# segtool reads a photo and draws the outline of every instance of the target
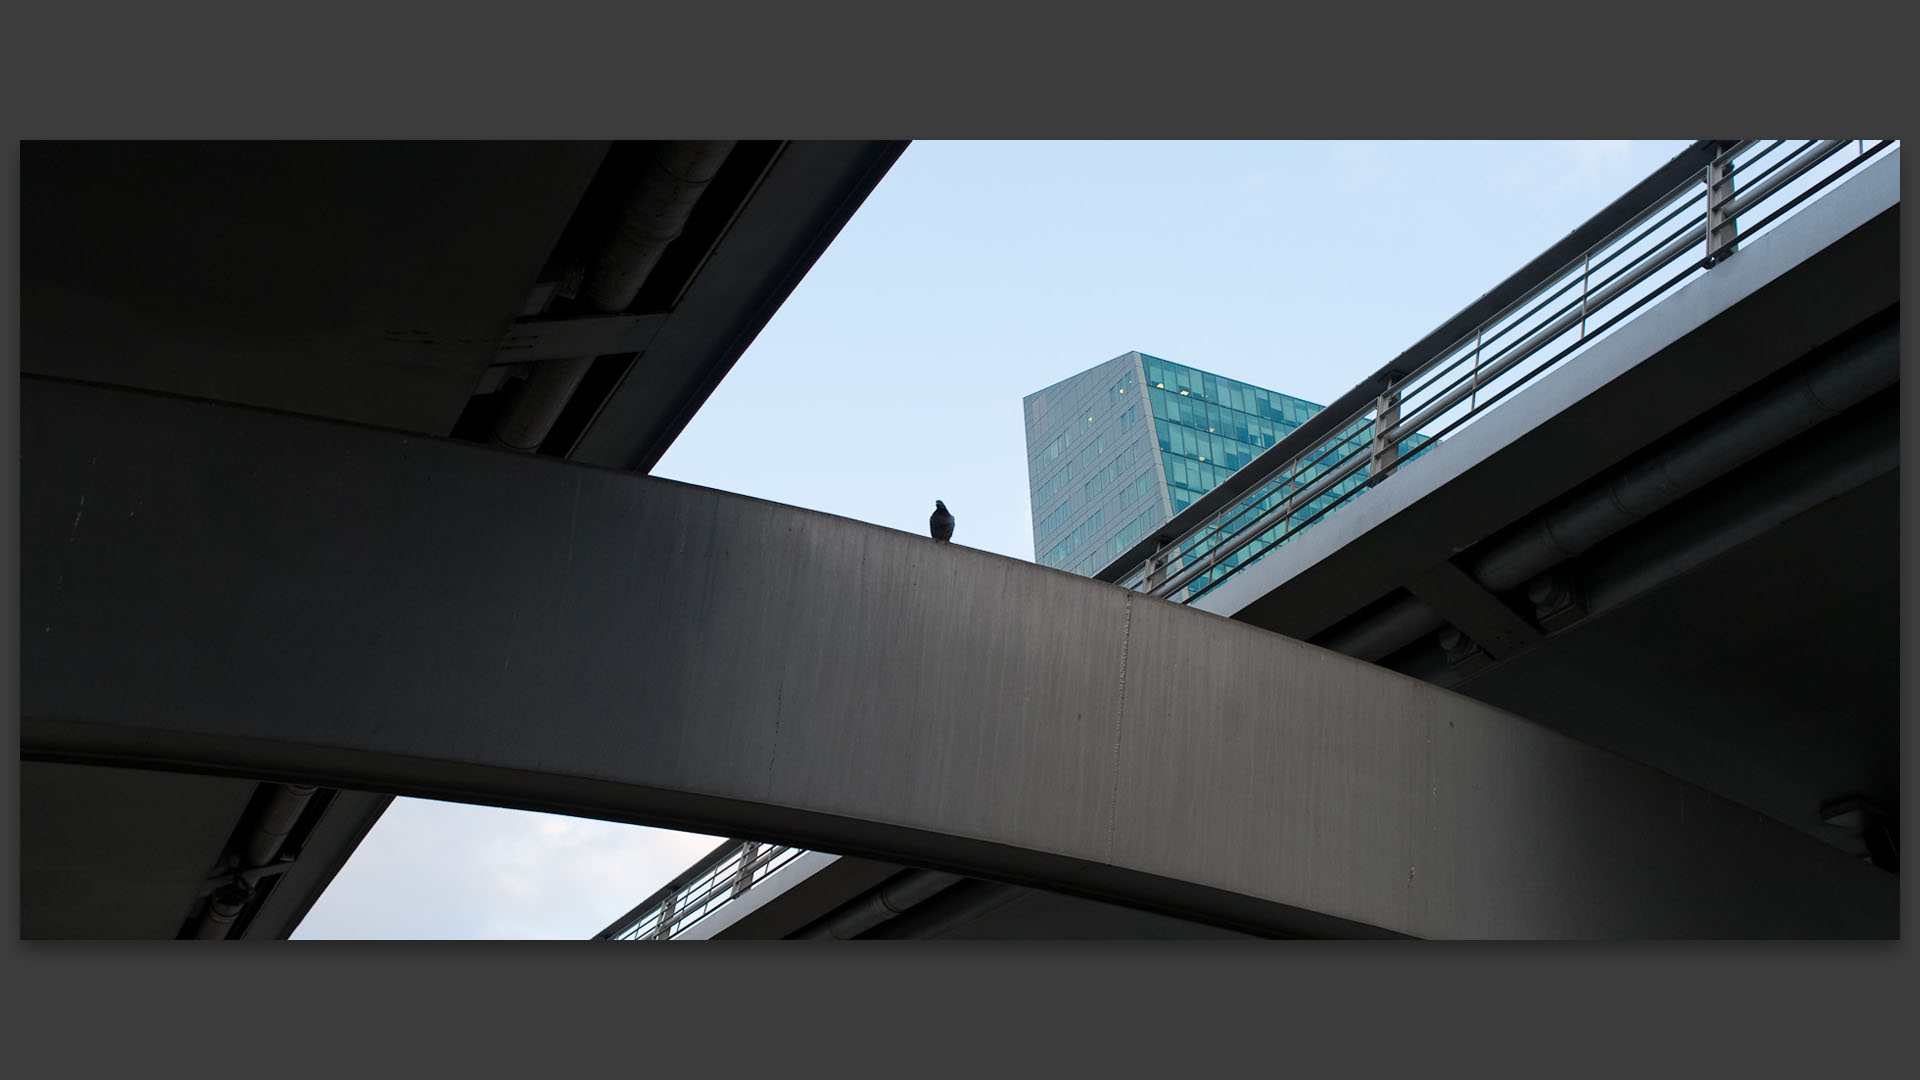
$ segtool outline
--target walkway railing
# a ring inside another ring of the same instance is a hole
[[[1518,297],[1386,385],[1386,389],[1285,460],[1238,496],[1117,578],[1122,585],[1181,602],[1190,602],[1416,458],[1435,441],[1457,431],[1537,377],[1575,357],[1669,290],[1706,271],[1856,167],[1897,145],[1897,141],[1738,141]],[[670,939],[799,856],[805,849],[733,840],[697,863],[597,938],[621,940]]]
[[[625,940],[668,940],[738,896],[804,852],[801,848],[736,840],[717,848],[618,922],[595,936],[600,939]]]
[[[1459,430],[1542,374],[1574,358],[1662,295],[1736,253],[1738,247],[1863,163],[1898,143],[1842,140],[1738,141],[1505,306],[1386,384],[1384,391],[1334,423],[1334,430],[1295,452],[1234,498],[1113,579],[1130,588],[1185,603],[1196,599],[1419,456],[1435,441]]]

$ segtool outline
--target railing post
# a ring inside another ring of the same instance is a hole
[[[1143,586],[1143,591],[1152,592],[1165,580],[1169,545],[1163,540],[1161,544],[1149,558],[1147,571]]]
[[[1368,482],[1369,487],[1378,484],[1391,470],[1393,464],[1392,447],[1388,440],[1388,434],[1399,418],[1400,386],[1394,385],[1381,395],[1376,405],[1376,415]]]
[[[1580,339],[1584,341],[1586,334],[1586,327],[1589,311],[1588,307],[1591,261],[1592,253],[1590,249],[1583,257],[1580,334]],[[1477,385],[1477,354],[1476,356],[1476,387]]]
[[[1213,566],[1217,565],[1219,557],[1219,552],[1225,538],[1223,534],[1228,511],[1232,504],[1225,505],[1214,515],[1210,530],[1212,544],[1209,554],[1209,576]]]
[[[1724,208],[1732,199],[1735,193],[1734,165],[1732,152],[1716,157],[1708,169],[1707,255],[1706,265],[1711,267],[1720,259],[1733,253],[1736,247],[1737,222],[1724,213]]]
[[[752,886],[754,863],[759,850],[759,843],[748,841],[741,845],[741,860],[732,886],[731,897],[738,898]]]
[[[659,921],[652,936],[656,940],[665,940],[671,937],[677,893],[669,893],[662,904]]]
[[[1476,339],[1474,355],[1474,364],[1470,397],[1469,415],[1477,410],[1477,393],[1480,375],[1481,352],[1485,325],[1476,331]],[[1584,286],[1583,287],[1583,312],[1585,303]]]

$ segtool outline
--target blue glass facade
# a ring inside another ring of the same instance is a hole
[[[1317,404],[1154,357],[1141,355],[1146,397],[1150,405],[1173,512],[1178,513],[1321,409]]]
[[[1036,562],[1091,576],[1322,409],[1317,404],[1142,353],[1130,352],[1024,398]],[[1249,507],[1233,517],[1249,524],[1352,454],[1368,451],[1372,421],[1363,419],[1346,431],[1331,453],[1307,463],[1292,480],[1249,493]],[[1368,483],[1368,468],[1363,466],[1219,563],[1220,573],[1263,555],[1291,527],[1307,524]],[[1184,547],[1173,566],[1207,555],[1215,539],[1208,535]],[[1404,462],[1417,457],[1427,438],[1415,434],[1400,444]],[[1204,579],[1191,586],[1197,593],[1208,585]]]
[[[1317,404],[1133,351],[1024,398],[1036,562],[1082,574],[1095,573],[1322,408]]]

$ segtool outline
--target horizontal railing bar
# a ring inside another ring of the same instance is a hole
[[[1589,245],[1564,263],[1557,272],[1540,275],[1541,288],[1563,276],[1570,274],[1596,252],[1604,250],[1657,214],[1673,200],[1686,196],[1680,207],[1668,214],[1668,220],[1687,205],[1706,197],[1700,186],[1707,167],[1703,165],[1669,188],[1666,193],[1652,200],[1641,210],[1630,216],[1601,238]],[[1437,355],[1445,355],[1463,346],[1487,328],[1494,327],[1538,295],[1537,288],[1517,297],[1502,309],[1487,317]],[[1482,345],[1506,332],[1504,328],[1482,341]],[[1625,246],[1629,248],[1641,238],[1637,237]]]
[[[1892,140],[1882,140],[1855,158],[1843,164],[1832,173],[1813,184],[1809,188],[1783,203],[1758,221],[1743,226],[1743,231],[1750,236],[1840,178],[1891,144]],[[1742,237],[1737,236],[1709,254],[1715,258],[1723,251],[1738,244]]]
[[[1473,397],[1473,403],[1428,440],[1449,433],[1556,365],[1710,262],[1716,251],[1699,260],[1685,260],[1687,250],[1710,240],[1706,210],[1696,214],[1677,234],[1644,251],[1596,283],[1593,274],[1630,251],[1707,197],[1707,189],[1728,187],[1786,143],[1777,139],[1747,157],[1757,140],[1729,143],[1687,179],[1628,218],[1555,274],[1549,275],[1427,361],[1388,381],[1382,393],[1362,397],[1359,386],[1341,399],[1357,406],[1328,427],[1333,430],[1266,474],[1240,486],[1207,516],[1117,576],[1131,586],[1151,581],[1154,562],[1179,556],[1188,564],[1153,586],[1152,595],[1167,596],[1207,576],[1199,596],[1254,560],[1222,565],[1256,543],[1255,560],[1364,488],[1350,490],[1300,523],[1293,520],[1371,460],[1380,465],[1377,483],[1409,457],[1400,448],[1423,427]],[[1770,164],[1717,211],[1731,224],[1844,147],[1848,139],[1804,143]],[[1363,419],[1384,394],[1397,394],[1404,417],[1377,440],[1387,457],[1371,455],[1357,435],[1375,422]],[[1894,142],[1884,139],[1743,231],[1761,228]],[[1488,357],[1488,342],[1518,331],[1578,285],[1584,287],[1516,341]],[[1681,270],[1617,313],[1605,310],[1662,269],[1679,264]],[[1506,379],[1520,364],[1579,325],[1580,337],[1515,379]],[[1346,456],[1304,488],[1297,487],[1300,473],[1339,452]],[[1450,375],[1455,375],[1431,401],[1424,396]],[[1623,243],[1616,243],[1650,221],[1654,222]],[[1509,384],[1488,395],[1487,389],[1505,380]],[[1460,374],[1470,356],[1479,362]],[[1259,504],[1270,499],[1275,503],[1262,513]],[[1379,376],[1362,386],[1372,391]]]
[[[1735,194],[1721,210],[1725,218],[1735,218],[1785,185],[1790,183],[1840,150],[1848,140],[1826,140],[1813,146],[1809,154],[1780,174],[1769,178]]]
[[[1677,236],[1661,248],[1656,256],[1594,295],[1589,305],[1588,315],[1674,260],[1680,252],[1702,242],[1705,237],[1705,223],[1701,222]],[[1580,312],[1570,311],[1511,347],[1508,355],[1483,369],[1483,380],[1492,381],[1538,349],[1573,328],[1580,320]],[[1468,395],[1457,388],[1390,430],[1386,438],[1391,442],[1404,437]]]
[[[1650,263],[1654,269],[1676,257],[1678,253],[1669,253],[1666,249],[1672,246],[1672,237],[1668,243],[1650,248],[1593,284],[1587,298],[1590,311],[1603,307],[1613,294],[1609,289],[1624,276],[1630,274],[1644,263]],[[1674,233],[1674,238],[1687,235],[1687,230],[1703,229],[1708,219],[1708,212],[1703,210],[1688,219],[1681,231]],[[1688,245],[1681,245],[1682,251]],[[1605,296],[1607,300],[1596,299]]]
[[[1316,444],[1324,431],[1344,426],[1368,407],[1386,388],[1425,367],[1407,365],[1411,356],[1444,357],[1471,336],[1474,329],[1523,307],[1535,296],[1540,280],[1556,280],[1598,245],[1606,245],[1662,210],[1700,177],[1719,152],[1720,144],[1704,140],[1689,147],[1540,255],[1530,261],[1306,423],[1295,431]],[[1094,575],[1097,579],[1111,581],[1130,576],[1167,548],[1182,545],[1198,530],[1192,525],[1175,533],[1176,540],[1149,535]],[[1173,519],[1187,518],[1203,528],[1209,516],[1251,489],[1265,484],[1277,470],[1260,470],[1241,482],[1233,474]],[[1551,276],[1543,272],[1556,265],[1561,269]],[[1269,450],[1279,450],[1288,440],[1284,439]],[[1314,434],[1305,435],[1310,424]]]
[[[1785,144],[1786,140],[1775,140],[1769,146],[1744,162],[1736,162],[1731,174],[1714,182],[1716,187],[1726,183],[1751,184],[1763,179],[1805,146],[1798,148],[1775,160],[1758,176],[1743,176],[1742,172],[1754,167],[1766,159],[1773,150]]]
[[[1694,203],[1705,200],[1705,191],[1700,191],[1695,196],[1676,205],[1663,217],[1638,236],[1593,263],[1591,269],[1598,271],[1646,239],[1656,230],[1692,207]],[[1644,251],[1641,256],[1629,262],[1628,266],[1645,256]],[[1704,219],[1705,211],[1704,207],[1699,215]]]
[[[730,856],[739,841],[729,840],[721,843],[687,869],[670,881],[615,922],[612,926],[632,925],[646,917],[648,912],[658,907],[668,897],[676,894],[688,884],[696,880],[714,865]],[[602,931],[601,936],[616,936],[608,931]]]
[[[1188,602],[1201,596],[1273,548],[1280,546],[1366,490],[1357,487],[1342,494],[1331,502],[1314,511],[1302,520],[1268,542],[1250,560],[1230,569],[1229,573],[1207,582],[1190,596]],[[1260,545],[1267,530],[1251,531],[1247,546]],[[1288,514],[1289,522],[1294,515]],[[1293,513],[1304,512],[1304,508]]]
[[[1550,295],[1543,299],[1527,312],[1507,327],[1495,333],[1495,337],[1507,332],[1533,315],[1553,299],[1569,291],[1581,279],[1577,277],[1573,277]],[[1661,202],[1642,214],[1624,224],[1600,246],[1604,246],[1645,221],[1654,214],[1658,212],[1667,200]],[[1697,195],[1682,202],[1667,213],[1665,217],[1648,229],[1649,233],[1684,210],[1694,202],[1699,200],[1702,196]],[[1179,546],[1188,542],[1190,538],[1205,532],[1213,522],[1203,522],[1193,530],[1173,542],[1170,546]],[[1494,369],[1483,367],[1478,372],[1481,381],[1496,378],[1511,366],[1511,362]],[[1512,313],[1514,309],[1526,303],[1532,296],[1524,296],[1517,300],[1505,311],[1498,314],[1493,318],[1492,322],[1497,322]],[[1696,176],[1681,187],[1674,189],[1670,197],[1677,196],[1689,187],[1697,187],[1700,177]],[[1439,373],[1443,373],[1461,365],[1468,354],[1464,353],[1454,359],[1453,363],[1439,369]],[[1434,379],[1439,378],[1438,373],[1429,377],[1428,381],[1415,389],[1412,393],[1417,393],[1426,388]],[[1564,272],[1570,274],[1574,268],[1582,265],[1585,260],[1585,256],[1580,260],[1570,263]],[[1632,245],[1638,243],[1645,238],[1645,232],[1628,243],[1622,250],[1630,249]],[[1406,434],[1406,430],[1409,425],[1403,424],[1396,428],[1395,432],[1402,435]],[[1585,312],[1590,317],[1595,305],[1589,300]],[[1568,303],[1563,310],[1571,310],[1577,299]],[[1458,400],[1465,395],[1454,395],[1453,403],[1457,404]],[[1390,434],[1388,441],[1397,444],[1398,440]],[[1284,465],[1281,469],[1275,471],[1275,475],[1288,470]],[[1620,252],[1616,252],[1606,257],[1610,259],[1617,256]],[[1430,419],[1436,412],[1430,412],[1425,419]],[[1537,348],[1543,341],[1534,343],[1533,347]],[[1645,253],[1640,258],[1635,260],[1636,263],[1645,258]],[[1440,360],[1445,358],[1445,353],[1435,359]],[[1457,386],[1460,380],[1456,379],[1452,386]],[[1564,333],[1567,327],[1562,327],[1559,333]],[[1482,339],[1481,343],[1484,348],[1486,339]],[[1545,339],[1550,341],[1555,334]],[[1514,357],[1515,362],[1522,357]],[[1480,330],[1474,336],[1479,337]],[[1163,582],[1162,589],[1167,586]],[[1423,418],[1422,423],[1427,422]]]
[[[1299,474],[1320,465],[1329,456],[1353,440],[1354,436],[1337,432],[1326,440],[1306,449],[1267,478],[1250,498],[1241,505],[1233,520],[1250,511],[1258,509],[1258,503],[1272,493],[1264,485],[1276,481],[1274,491],[1280,486],[1299,482]],[[1197,557],[1195,550],[1203,542],[1202,531],[1197,529],[1170,543],[1167,548],[1178,548],[1182,557]]]
[[[741,871],[741,859],[746,841],[735,840],[718,847],[613,925],[626,928],[595,936],[616,939],[629,939],[654,936],[649,932],[661,930],[661,914],[671,898],[674,915],[666,928],[668,933],[709,913],[708,905],[725,900],[735,878]],[[799,849],[763,843],[748,870],[749,874],[766,866],[781,855]]]
[[[1309,504],[1368,462],[1366,456],[1356,451],[1338,465],[1330,468],[1294,500],[1269,510],[1252,525],[1239,532],[1236,537],[1216,545],[1213,551],[1213,561],[1205,565],[1195,562],[1159,585],[1150,595],[1163,597],[1217,565],[1218,559],[1230,555],[1280,520],[1292,516],[1288,511],[1294,502]]]
[[[1569,280],[1525,315],[1490,334],[1485,333],[1526,302],[1539,295],[1539,291],[1521,297],[1458,342],[1455,348],[1463,348],[1466,342],[1477,338],[1481,350],[1522,323],[1552,299],[1572,288],[1574,283],[1587,277],[1639,243],[1654,231],[1706,196],[1699,186],[1706,170],[1701,170],[1625,222],[1579,257],[1569,261],[1565,267],[1541,286],[1542,291],[1561,276],[1568,276]],[[1589,262],[1599,252],[1613,246],[1627,234],[1660,212],[1667,207],[1666,214],[1643,231],[1604,256]],[[1572,276],[1576,267],[1585,271],[1580,277]],[[1680,200],[1669,208],[1668,203]]]
[[[1572,329],[1580,320],[1580,312],[1576,310],[1566,312],[1520,341],[1512,345],[1498,358],[1482,367],[1480,377],[1482,382],[1493,381],[1545,344]],[[1385,438],[1389,443],[1416,431],[1434,418],[1468,397],[1474,388],[1457,386],[1404,419],[1388,431]]]
[[[1291,488],[1284,496],[1283,505],[1290,505],[1316,497],[1301,494],[1314,482],[1300,480],[1301,474],[1312,468],[1332,468],[1337,466],[1337,461],[1323,465],[1328,457],[1343,449],[1350,453],[1357,452],[1360,446],[1353,437],[1331,439],[1320,445],[1313,459],[1292,470],[1285,470],[1284,479],[1276,475],[1278,481],[1271,490],[1263,489],[1260,495],[1242,506],[1229,522],[1234,533],[1248,527],[1234,523],[1248,514],[1266,515],[1279,507],[1260,508],[1259,503],[1269,497],[1281,497],[1281,487]],[[1193,558],[1205,553],[1198,550],[1204,541],[1196,537],[1190,546],[1182,549],[1181,556]]]

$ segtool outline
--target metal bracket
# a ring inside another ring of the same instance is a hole
[[[1735,195],[1734,165],[1731,152],[1716,158],[1707,168],[1707,249],[1705,265],[1711,267],[1736,250],[1737,223],[1735,218],[1725,213],[1725,209]]]
[[[746,841],[741,844],[739,866],[735,873],[730,896],[735,899],[748,891],[752,884],[756,861],[761,845],[752,841]]]
[[[1440,632],[1437,638],[1438,643],[1445,652],[1446,661],[1456,674],[1464,677],[1475,673],[1491,665],[1494,659],[1480,646],[1457,627],[1449,626]]]
[[[197,892],[196,896],[206,896],[226,886],[233,885],[250,892],[265,878],[283,873],[290,869],[295,861],[294,857],[284,857],[273,863],[245,869],[235,868],[212,875],[205,879]]]
[[[1544,640],[1541,631],[1514,611],[1451,561],[1444,561],[1407,583],[1407,589],[1483,649],[1492,660],[1502,660]]]
[[[1387,435],[1399,421],[1400,403],[1400,387],[1393,386],[1380,396],[1376,405],[1373,443],[1368,475],[1368,487],[1376,485],[1390,473],[1395,462],[1394,447],[1387,439]]]
[[[655,930],[651,937],[656,940],[666,940],[670,938],[673,930],[676,904],[678,897],[677,893],[670,893],[662,903],[658,922]]]
[[[501,341],[490,363],[496,366],[644,351],[665,323],[667,316],[663,314],[616,315],[524,320],[514,324]]]
[[[1541,575],[1528,585],[1528,599],[1534,603],[1534,619],[1547,633],[1556,632],[1583,620],[1587,613],[1583,598],[1570,580],[1562,573],[1549,573]]]
[[[1147,572],[1142,591],[1153,592],[1166,578],[1172,550],[1170,537],[1162,536],[1157,538],[1159,546],[1149,558]]]

